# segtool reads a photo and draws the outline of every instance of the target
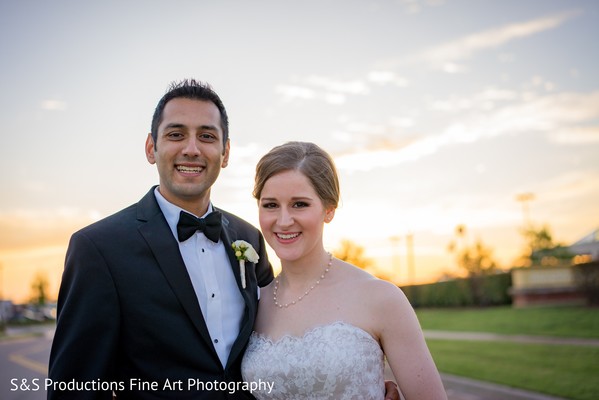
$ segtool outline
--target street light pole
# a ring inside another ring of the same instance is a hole
[[[524,224],[524,229],[526,229],[530,227],[530,214],[528,206],[528,202],[532,201],[535,197],[533,193],[523,193],[517,195],[516,198],[517,201],[522,203],[523,218]]]

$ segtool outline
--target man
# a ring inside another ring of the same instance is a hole
[[[222,102],[209,86],[190,80],[173,85],[157,106],[146,143],[146,155],[149,162],[157,165],[160,186],[152,189],[137,203],[74,234],[69,245],[59,297],[57,326],[50,359],[48,398],[111,398],[113,390],[120,398],[250,398],[240,391],[223,386],[198,387],[201,382],[240,382],[240,361],[254,322],[259,287],[268,284],[273,278],[262,236],[248,223],[222,210],[222,229],[214,242],[199,230],[186,240],[178,238],[177,225],[182,209],[200,218],[216,210],[210,202],[210,190],[229,157],[228,119]],[[239,263],[231,246],[238,238],[250,242],[261,257],[256,264],[245,262],[245,285],[241,280]]]
[[[58,302],[58,320],[49,363],[48,399],[110,399],[114,391],[118,399],[252,399],[251,395],[242,391],[240,367],[242,356],[254,323],[258,299],[258,287],[267,285],[274,277],[267,257],[263,238],[257,229],[239,218],[213,206],[210,200],[210,191],[229,158],[228,118],[223,103],[210,86],[193,80],[187,80],[173,84],[157,105],[145,148],[147,160],[158,167],[159,186],[152,188],[138,203],[81,230],[72,236],[67,253]],[[256,263],[245,262],[244,275],[231,245],[235,240],[243,240],[251,244],[260,257]]]

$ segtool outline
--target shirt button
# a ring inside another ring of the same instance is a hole
[[[215,295],[213,292],[211,296],[213,299],[215,296]]]
[[[216,339],[215,338],[214,343],[218,343],[218,339]]]

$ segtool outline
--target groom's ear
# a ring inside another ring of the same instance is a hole
[[[145,149],[146,158],[150,164],[155,164],[156,161],[154,151],[155,153],[155,144],[152,136],[151,133],[149,133],[146,140]]]
[[[221,168],[226,168],[228,165],[230,150],[230,141],[228,138],[225,144],[223,152],[223,156],[221,164]]]

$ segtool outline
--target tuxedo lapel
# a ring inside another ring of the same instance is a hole
[[[245,299],[245,295],[241,285],[241,280],[240,276],[239,263],[236,258],[235,253],[232,247],[232,243],[236,240],[237,236],[237,232],[231,229],[229,225],[229,220],[224,215],[222,218],[222,224],[221,239],[223,242],[228,258],[230,266],[232,269],[238,287]]]
[[[216,358],[217,356],[211,341],[210,335],[202,315],[200,306],[192,284],[180,253],[178,245],[156,201],[153,187],[148,194],[138,203],[138,220],[143,222],[138,229],[140,233],[145,239],[166,279],[195,327],[207,344],[207,348],[211,348]]]
[[[223,228],[221,234],[221,240],[223,240],[228,258],[239,289],[246,305],[240,326],[240,331],[238,336],[232,347],[227,364],[227,369],[243,350],[252,331],[255,319],[257,309],[257,305],[254,299],[256,295],[257,287],[249,284],[249,278],[246,272],[246,288],[242,289],[239,262],[232,247],[232,243],[238,239],[238,232],[230,228],[229,220],[223,215]],[[247,262],[246,267],[247,268],[254,264],[248,263]]]

